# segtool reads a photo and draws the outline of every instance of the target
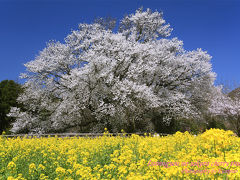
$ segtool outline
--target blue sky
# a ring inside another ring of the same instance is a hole
[[[139,0],[88,0],[84,1],[70,0],[0,0],[0,81],[6,79],[18,80],[19,74],[25,71],[24,63],[34,59],[38,52],[44,48],[49,40],[53,40],[62,41],[71,31],[77,29],[78,23],[91,23],[96,17],[111,16],[120,19],[126,14],[133,13],[138,8],[142,6],[154,10],[163,11],[165,20],[169,23],[174,30],[171,37],[177,37],[184,42],[184,49],[191,50],[198,48],[205,50],[212,56],[213,71],[217,73],[217,82],[238,85],[240,84],[240,22],[240,1],[236,0]]]

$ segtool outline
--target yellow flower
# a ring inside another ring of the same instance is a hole
[[[10,176],[6,179],[9,180],[16,180],[14,177]]]
[[[238,179],[240,176],[240,138],[232,135],[231,131],[212,129],[197,136],[193,136],[187,132],[183,133],[179,132],[170,136],[156,138],[148,136],[140,136],[134,135],[130,137],[119,136],[115,137],[106,136],[95,138],[81,138],[77,137],[69,138],[57,138],[53,137],[43,138],[22,138],[8,139],[0,137],[0,170],[0,174],[10,174],[5,179],[10,179],[25,180],[22,174],[27,178],[34,179],[47,180],[51,175],[51,179],[61,180],[80,179],[94,180],[101,179],[131,179],[135,180],[158,179],[215,179],[221,179],[225,178],[232,179]],[[220,170],[229,169],[237,172],[224,174],[210,171],[212,169],[217,171]],[[209,170],[209,173],[188,173],[187,170],[198,172],[202,170]],[[24,170],[22,167],[29,167],[29,175]],[[33,161],[30,165],[26,163]],[[6,163],[7,167],[1,165]],[[197,164],[201,161],[202,165]],[[21,167],[17,165],[21,163]]]
[[[35,163],[31,163],[29,166],[29,173],[30,175],[34,175],[36,172],[36,167]]]
[[[40,180],[48,180],[48,176],[44,175],[45,174],[40,174]]]
[[[73,171],[70,169],[69,169],[66,171],[70,174],[72,174]]]
[[[61,177],[65,175],[66,171],[64,168],[60,167],[56,168],[56,174]]]
[[[10,170],[14,170],[16,168],[16,164],[12,161],[10,163],[9,161],[7,168]]]
[[[118,167],[118,170],[119,174],[126,174],[127,173],[127,169],[126,166],[122,166]]]
[[[83,164],[87,164],[87,158],[83,158]]]
[[[99,172],[103,172],[103,168],[101,168],[100,167]]]
[[[41,170],[45,170],[45,166],[41,164],[39,164],[38,168],[41,172]]]
[[[29,169],[36,169],[36,167],[35,163],[31,163],[29,166]]]

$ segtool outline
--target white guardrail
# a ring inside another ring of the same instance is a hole
[[[5,135],[0,135],[0,137],[12,138],[17,137],[22,137],[28,138],[37,137],[37,138],[44,137],[97,137],[102,136],[105,134],[103,133],[57,133],[53,134],[23,134]],[[115,136],[131,136],[133,134],[139,135],[140,136],[149,135],[149,133],[107,133],[108,135]],[[171,134],[161,133],[151,133],[151,136],[157,137],[170,135]]]

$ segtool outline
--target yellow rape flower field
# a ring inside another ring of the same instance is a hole
[[[154,137],[150,135],[144,136],[133,135],[129,137],[120,136],[116,137],[112,137],[106,132],[104,136],[95,138],[78,137],[68,138],[49,137],[47,138],[10,138],[0,137],[0,179],[37,180],[43,180],[47,179],[52,180],[89,179],[131,179],[135,180],[148,179],[240,179],[240,138],[236,137],[233,132],[216,129],[211,129],[197,136],[192,135],[187,132],[183,133],[177,132],[176,134],[163,137]]]

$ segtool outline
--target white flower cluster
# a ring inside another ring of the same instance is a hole
[[[163,118],[158,120],[168,123],[174,118],[200,115],[200,109],[206,107],[215,90],[213,83],[215,79],[215,73],[213,73],[210,61],[211,57],[205,52],[200,49],[189,52],[183,49],[183,42],[175,38],[167,38],[172,30],[168,24],[166,25],[161,13],[138,9],[135,13],[125,17],[120,23],[119,32],[113,32],[96,23],[92,24],[80,24],[78,29],[67,36],[64,44],[57,42],[52,42],[32,61],[25,64],[27,71],[22,75],[26,80],[24,93],[17,99],[25,105],[26,112],[22,112],[14,107],[9,115],[17,117],[12,129],[15,133],[25,129],[31,132],[40,131],[60,130],[69,127],[82,126],[91,122],[96,124],[110,122],[112,127],[127,123],[135,124],[137,120],[143,119],[144,115],[152,111],[160,113]]]

